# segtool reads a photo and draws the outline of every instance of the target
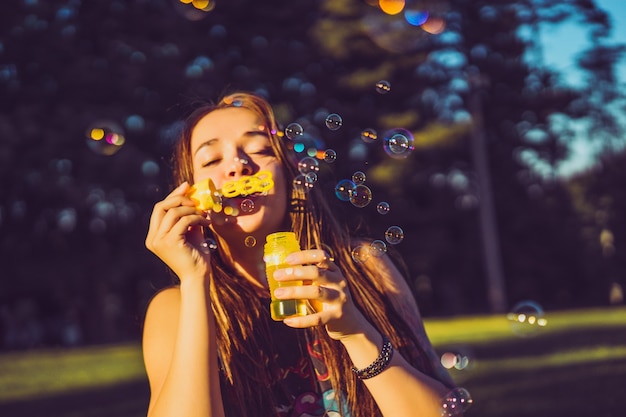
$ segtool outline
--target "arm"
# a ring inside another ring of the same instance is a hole
[[[380,262],[376,264],[376,269],[382,278],[382,283],[385,288],[386,292],[397,312],[401,315],[412,330],[430,360],[439,380],[448,387],[454,387],[455,384],[447,371],[442,364],[439,356],[433,347],[427,335],[418,306],[411,289],[406,281],[395,265],[388,256],[379,258]]]
[[[287,280],[303,279],[310,280],[313,284],[296,287],[283,287],[274,294],[280,298],[305,298],[311,300],[316,313],[305,316],[284,319],[285,324],[294,327],[309,327],[324,324],[330,336],[342,343],[356,368],[363,369],[372,363],[381,352],[382,334],[365,318],[352,301],[346,280],[339,268],[332,262],[325,258],[319,261],[324,255],[315,249],[290,255],[287,262],[295,266],[277,271],[273,276],[278,280]],[[421,372],[412,366],[399,352],[395,351],[388,367],[382,373],[363,381],[385,417],[440,417],[442,399],[449,389],[443,383]],[[384,288],[400,290],[403,278],[389,258],[385,257],[371,257],[364,265],[370,276],[383,281]]]
[[[151,395],[148,416],[152,417],[169,416],[224,416],[221,397],[213,316],[206,298],[203,282],[183,281],[180,288],[176,287],[166,289],[156,295],[150,304],[146,316],[143,338],[144,360],[150,384]]]
[[[153,417],[223,417],[224,413],[221,398],[215,330],[215,324],[207,289],[210,274],[209,261],[210,255],[196,250],[201,237],[200,226],[208,226],[209,222],[185,194],[189,186],[185,183],[156,205],[153,211],[145,245],[167,264],[180,279],[181,285],[163,290],[154,297],[148,308],[144,325],[143,344],[144,360],[150,384],[151,394],[148,416]]]
[[[396,350],[388,368],[377,376],[362,381],[374,398],[383,415],[396,417],[407,416],[440,417],[442,398],[448,390],[445,385],[416,369]],[[404,317],[418,335],[420,342],[426,341],[428,345],[423,347],[433,350],[424,333],[419,333],[423,328],[416,302],[411,302],[412,294],[403,277],[389,257],[386,255],[381,257],[370,257],[363,265],[372,277],[383,280],[381,282],[396,308]],[[361,330],[357,333],[343,335],[340,339],[357,369],[363,369],[373,362],[379,355],[382,345],[382,335],[358,311],[354,313],[356,323],[350,327]]]

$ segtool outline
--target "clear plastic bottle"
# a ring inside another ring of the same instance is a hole
[[[307,300],[277,300],[274,296],[274,290],[279,287],[289,286],[302,285],[302,281],[294,281],[279,283],[273,279],[273,275],[276,270],[290,267],[284,261],[287,256],[294,252],[300,251],[299,243],[294,232],[276,232],[266,236],[266,242],[264,246],[264,259],[266,267],[266,274],[269,286],[271,297],[270,311],[272,319],[276,321],[280,321],[291,316],[303,316],[307,314],[308,308]]]

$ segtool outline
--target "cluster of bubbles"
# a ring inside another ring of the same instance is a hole
[[[473,400],[468,390],[460,386],[449,391],[442,399],[440,411],[440,415],[443,417],[461,417],[473,403]]]
[[[352,259],[357,263],[363,263],[367,261],[371,257],[380,257],[384,255],[388,250],[387,245],[384,241],[377,239],[368,244],[362,244],[358,245],[352,249],[351,254]]]
[[[315,158],[307,156],[301,159],[298,163],[298,168],[299,174],[295,177],[293,181],[293,188],[304,192],[308,192],[312,188],[313,188],[318,179],[318,173],[320,169],[319,162]]]
[[[513,332],[517,335],[523,337],[528,337],[535,336],[543,328],[547,325],[547,320],[545,317],[543,309],[537,302],[530,300],[526,300],[515,304],[510,312],[506,316]]]
[[[299,174],[293,179],[293,187],[306,193],[316,185],[320,168],[318,160],[322,160],[327,163],[334,163],[337,159],[337,153],[332,148],[321,151],[315,149],[300,160],[298,164]],[[345,178],[338,181],[335,186],[335,197],[341,201],[348,202],[358,208],[364,208],[372,202],[372,191],[366,184],[367,177],[364,171],[355,171],[350,178]],[[395,225],[389,227],[384,234],[384,240],[376,240],[368,245],[359,245],[352,250],[352,257],[357,262],[363,262],[373,256],[380,256],[387,252],[387,244],[397,245],[404,240],[404,232],[401,227]],[[394,159],[405,159],[414,151],[414,138],[411,132],[403,128],[395,128],[387,131],[383,136],[383,149],[387,155]],[[291,141],[296,152],[302,152],[304,147],[301,142],[305,136],[305,131],[302,125],[296,121],[288,124],[280,134]],[[325,127],[332,131],[338,131],[343,125],[343,118],[338,113],[329,113],[324,120]],[[368,144],[377,142],[379,138],[378,132],[374,129],[369,127],[362,130],[360,136],[362,141]],[[389,93],[391,89],[391,83],[386,80],[380,80],[375,85],[375,91],[382,95]],[[376,211],[382,215],[387,215],[391,209],[390,204],[384,200],[376,204]]]

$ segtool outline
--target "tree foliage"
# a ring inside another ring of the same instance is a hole
[[[170,190],[169,155],[183,118],[198,100],[214,99],[227,90],[242,89],[258,92],[273,101],[282,124],[298,121],[318,149],[334,148],[339,158],[333,165],[322,162],[320,183],[332,201],[334,183],[358,170],[365,172],[374,197],[371,204],[361,209],[335,201],[346,221],[367,223],[371,237],[382,238],[386,227],[399,224],[405,232],[404,242],[394,247],[407,260],[411,281],[425,314],[454,314],[489,311],[478,211],[486,201],[471,153],[477,115],[481,117],[506,287],[509,302],[531,297],[550,309],[607,303],[607,285],[615,282],[620,262],[607,263],[589,251],[589,218],[579,204],[601,207],[593,196],[599,182],[579,180],[567,185],[555,177],[555,168],[567,155],[577,120],[586,122],[601,146],[621,133],[616,105],[622,99],[612,70],[624,47],[603,42],[611,27],[606,15],[591,1],[484,1],[464,0],[407,2],[407,7],[425,9],[445,22],[445,31],[435,35],[409,23],[400,15],[389,16],[368,2],[352,0],[321,1],[218,1],[208,13],[176,1],[24,0],[12,2],[0,16],[0,277],[0,303],[6,335],[33,327],[40,343],[69,343],[68,329],[82,329],[81,341],[93,343],[137,336],[143,310],[154,290],[168,282],[168,270],[142,247],[151,207]],[[557,73],[529,57],[538,52],[536,30],[542,24],[557,23],[575,17],[592,28],[593,45],[581,54],[579,64],[588,76],[585,86],[565,86]],[[413,132],[416,150],[405,160],[390,159],[381,143],[386,130],[401,127]],[[87,146],[86,132],[96,123],[104,124],[125,138],[123,146],[105,150]],[[326,129],[324,119],[330,112],[342,115],[343,125],[337,132]],[[367,144],[359,137],[365,128],[376,129],[379,139]],[[374,85],[382,79],[392,83],[388,94],[378,94]],[[390,215],[379,215],[375,206],[380,200],[390,203]],[[5,339],[7,348],[31,343]],[[608,271],[600,276],[594,272],[599,264]],[[610,188],[613,175],[609,169],[605,185]],[[612,221],[621,224],[619,211]]]

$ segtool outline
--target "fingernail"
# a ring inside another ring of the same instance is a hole
[[[276,297],[280,297],[286,294],[286,290],[282,288],[277,288],[276,290],[275,288],[274,294]]]

